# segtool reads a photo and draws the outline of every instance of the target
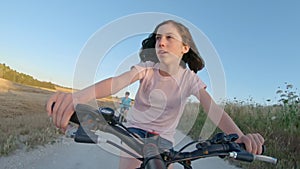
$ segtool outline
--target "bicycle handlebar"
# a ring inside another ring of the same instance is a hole
[[[70,120],[71,121],[80,125],[75,135],[75,141],[82,143],[93,143],[97,144],[103,142],[103,138],[98,136],[95,131],[99,130],[105,132],[115,135],[136,152],[144,158],[141,158],[122,147],[104,139],[105,142],[117,147],[121,150],[126,152],[136,158],[142,161],[145,168],[151,167],[154,168],[165,168],[172,163],[178,162],[186,167],[186,161],[192,161],[200,158],[213,157],[211,156],[228,157],[243,161],[250,162],[258,160],[276,164],[278,159],[262,155],[255,155],[245,151],[245,145],[233,142],[239,137],[235,134],[226,135],[223,133],[216,134],[211,140],[199,141],[196,145],[196,150],[189,152],[182,152],[184,148],[178,151],[170,150],[169,151],[161,150],[155,145],[155,140],[149,138],[150,142],[142,142],[131,133],[114,119],[114,110],[110,108],[104,108],[96,109],[88,105],[78,104],[75,109],[76,113],[73,114]],[[191,168],[190,164],[187,168]],[[265,152],[265,145],[263,148]],[[156,136],[155,138],[160,136]]]

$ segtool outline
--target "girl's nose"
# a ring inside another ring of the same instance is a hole
[[[157,41],[159,42],[157,42],[159,47],[165,47],[166,43],[166,39],[163,37],[162,37]]]

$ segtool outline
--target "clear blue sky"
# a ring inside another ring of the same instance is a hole
[[[63,86],[72,86],[73,75],[77,59],[81,50],[90,37],[103,26],[121,17],[131,14],[146,12],[159,12],[168,13],[183,18],[198,27],[209,39],[218,53],[224,68],[226,83],[226,92],[229,99],[236,97],[240,100],[246,100],[251,97],[257,102],[263,103],[267,99],[275,99],[277,87],[284,86],[284,81],[293,84],[296,88],[300,87],[299,69],[300,65],[300,56],[299,52],[300,40],[300,1],[296,0],[233,0],[191,1],[163,0],[144,1],[132,0],[99,2],[95,1],[43,1],[33,0],[23,1],[0,1],[0,63],[5,63],[12,68],[33,76],[39,80],[50,81]],[[125,47],[116,47],[111,50],[119,55],[108,57],[107,63],[123,58],[121,51],[133,52],[139,49],[143,36],[136,37]],[[100,68],[97,79],[105,78],[111,75],[114,70],[106,64],[105,69]],[[203,80],[209,84],[209,79],[203,75]]]

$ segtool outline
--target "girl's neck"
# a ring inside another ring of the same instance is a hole
[[[159,73],[163,76],[172,76],[176,75],[179,70],[180,66],[181,65],[176,66],[178,65],[174,66],[173,64],[173,66],[169,66],[162,64],[160,64],[159,69]]]

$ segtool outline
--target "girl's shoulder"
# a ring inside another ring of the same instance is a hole
[[[134,68],[138,71],[139,75],[139,79],[141,80],[142,79],[147,75],[149,76],[149,74],[153,74],[153,70],[156,66],[157,68],[157,63],[155,63],[151,61],[147,61],[145,62],[141,62],[131,67]]]
[[[145,62],[141,62],[136,65],[137,66],[143,67],[146,68],[151,68],[155,67],[156,63],[155,63],[151,61],[147,61]]]
[[[182,68],[181,66],[181,70],[180,73],[181,71],[181,76],[184,78],[197,78],[198,77],[196,73],[188,68]]]
[[[185,82],[192,83],[190,84],[194,84],[198,83],[202,85],[200,86],[206,86],[202,80],[200,76],[199,76],[193,71],[187,68],[183,68],[183,70],[181,76],[181,80]]]

